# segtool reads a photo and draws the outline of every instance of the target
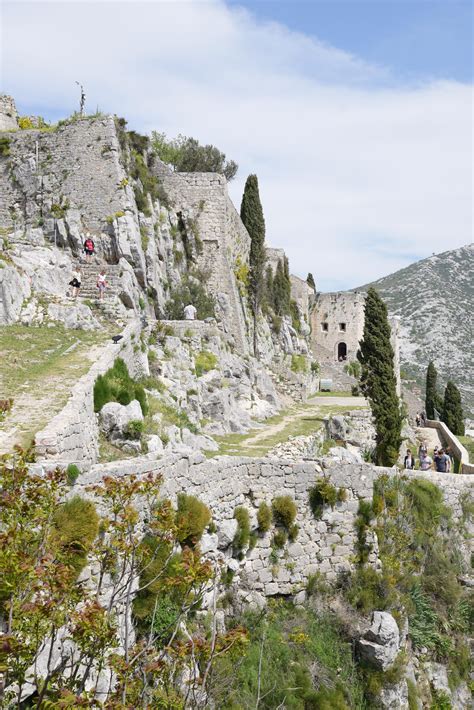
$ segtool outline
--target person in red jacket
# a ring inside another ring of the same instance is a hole
[[[92,261],[92,258],[95,252],[95,246],[93,241],[89,233],[87,233],[86,238],[84,242],[84,250],[86,257],[86,261],[88,262]]]

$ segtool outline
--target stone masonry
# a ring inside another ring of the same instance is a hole
[[[0,131],[7,131],[16,130],[18,127],[18,113],[13,98],[4,94],[0,94]]]

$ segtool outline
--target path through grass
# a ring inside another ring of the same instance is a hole
[[[96,331],[66,330],[63,326],[45,327],[31,327],[18,325],[0,327],[0,400],[11,397],[15,400],[12,409],[0,424],[0,453],[10,452],[15,444],[28,445],[36,433],[59,412],[66,402],[73,386],[82,375],[86,373],[98,355],[99,346],[105,342],[109,334],[106,330]]]

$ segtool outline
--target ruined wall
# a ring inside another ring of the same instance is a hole
[[[241,562],[232,561],[239,589],[268,596],[279,594],[294,594],[304,587],[310,574],[321,572],[330,580],[335,580],[339,573],[353,568],[356,541],[355,520],[360,499],[370,500],[373,495],[373,483],[380,475],[399,476],[399,471],[363,464],[333,464],[326,468],[318,461],[297,462],[273,459],[250,459],[226,457],[208,460],[197,454],[189,457],[168,457],[158,461],[141,459],[94,466],[89,473],[80,477],[76,485],[78,491],[108,475],[122,477],[134,473],[143,474],[152,471],[163,475],[162,493],[175,500],[178,493],[183,491],[198,497],[211,507],[217,527],[217,535],[206,535],[202,542],[203,551],[223,556],[229,560],[231,552],[222,540],[230,535],[229,547],[235,530],[232,526],[235,507],[242,505],[248,508],[254,527],[259,503],[265,500],[269,505],[276,495],[291,495],[297,504],[299,533],[295,542],[287,544],[276,563],[270,559],[272,531],[259,536],[255,548],[248,551]],[[448,505],[452,508],[455,522],[462,519],[461,497],[474,487],[474,476],[416,472],[417,477],[426,478],[439,486]],[[323,472],[336,487],[346,489],[348,499],[336,505],[334,509],[326,508],[320,520],[315,520],[308,504],[308,491]],[[373,564],[377,563],[377,545],[369,558]]]
[[[13,98],[4,94],[0,94],[0,131],[7,131],[16,130],[18,127],[18,113]]]
[[[0,190],[2,197],[0,204],[0,226],[12,227],[14,222],[18,225],[31,224],[50,213],[51,204],[66,205],[79,211],[84,229],[99,231],[107,227],[106,217],[128,210],[136,211],[132,190],[128,185],[121,186],[127,175],[119,160],[120,149],[112,116],[102,118],[81,120],[60,126],[52,131],[24,130],[3,134],[10,139],[10,155],[0,159]]]
[[[346,362],[355,361],[359,342],[363,335],[364,319],[364,308],[365,298],[363,294],[344,293],[316,293],[315,304],[311,314],[311,339],[313,352],[318,362],[338,362],[338,347],[340,343],[345,343],[347,349]],[[345,331],[342,330],[342,324],[345,324]]]
[[[296,301],[301,313],[309,320],[309,311],[315,296],[314,290],[308,285],[306,281],[294,275],[290,275],[291,289],[291,298]]]
[[[118,345],[111,343],[104,347],[99,358],[89,371],[73,386],[70,398],[65,406],[35,438],[35,449],[39,459],[59,460],[66,464],[74,462],[89,465],[97,462],[98,452],[98,415],[94,413],[93,392],[94,384],[98,376],[105,373],[113,364],[117,357],[121,357],[125,362],[132,377],[148,374],[146,360],[139,346],[139,341],[141,330],[140,323],[136,321],[129,324],[123,333],[123,338]]]

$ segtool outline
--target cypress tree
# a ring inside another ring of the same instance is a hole
[[[273,305],[275,313],[280,316],[285,314],[285,308],[286,292],[284,268],[282,261],[278,262],[273,280]]]
[[[285,314],[289,314],[291,310],[291,283],[288,258],[285,256],[283,261],[284,285],[284,304]]]
[[[426,379],[425,407],[427,419],[435,420],[435,408],[438,408],[439,404],[439,397],[437,393],[437,372],[434,364],[431,360],[428,365]]]
[[[390,339],[391,332],[385,304],[374,288],[369,288],[365,305],[365,319],[363,336],[357,356],[361,366],[361,376],[360,383],[363,394],[369,399],[375,422],[376,434],[375,464],[391,466],[397,461],[401,438],[402,417],[400,411],[399,401],[396,391],[396,378],[394,370],[394,354]]]
[[[308,273],[306,281],[309,286],[315,291],[316,291],[316,287],[313,275],[311,274],[313,273]]]
[[[243,223],[248,231],[251,241],[249,259],[249,296],[254,322],[254,355],[257,351],[257,319],[264,295],[264,273],[266,257],[264,242],[265,242],[265,222],[259,194],[257,175],[249,175],[246,182],[242,199],[240,214]]]
[[[448,427],[453,434],[463,436],[465,435],[464,417],[462,407],[460,391],[452,381],[448,381],[445,391],[441,419]]]
[[[265,287],[265,301],[268,306],[274,309],[274,282],[273,273],[272,269],[270,265],[268,265],[266,270]]]

